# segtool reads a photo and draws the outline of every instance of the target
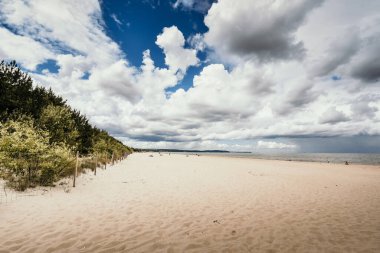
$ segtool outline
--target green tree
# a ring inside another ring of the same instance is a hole
[[[22,72],[14,61],[7,63],[1,60],[0,65],[0,121],[5,121],[17,115],[31,115],[34,119],[38,118],[43,108],[48,105],[51,104],[58,106],[63,106],[66,102],[60,97],[55,95],[51,90],[47,90],[42,87],[33,87],[33,82],[30,76],[26,73]]]
[[[49,105],[42,110],[41,115],[38,121],[39,127],[44,130],[49,131],[50,135],[49,143],[52,145],[65,144],[73,150],[77,150],[78,146],[79,131],[76,128],[76,124],[73,118],[72,112],[70,110],[67,106],[57,106]]]
[[[72,111],[74,120],[79,133],[80,139],[79,137],[78,148],[79,152],[83,154],[88,154],[92,152],[94,141],[94,136],[96,132],[95,128],[90,124],[87,118],[78,111],[74,110]]]

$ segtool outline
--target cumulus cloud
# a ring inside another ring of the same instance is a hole
[[[304,21],[308,13],[323,2],[322,0],[278,1],[253,1],[249,0],[235,1],[221,0],[213,5],[205,18],[205,23],[210,30],[205,34],[205,40],[207,44],[215,49],[219,57],[228,61],[244,58],[254,58],[265,62],[280,59],[295,59],[303,57],[304,53],[303,42],[296,39],[295,34],[298,28]]]
[[[350,120],[348,116],[345,115],[342,111],[338,111],[337,109],[333,107],[334,108],[330,108],[322,114],[319,120],[320,123],[325,124],[334,124],[342,122],[349,121]]]
[[[288,144],[279,142],[265,141],[260,140],[260,141],[257,142],[257,146],[258,148],[271,149],[293,149],[297,148],[297,146],[293,144]]]
[[[88,71],[90,71],[94,64],[88,61],[86,57],[81,55],[64,54],[60,54],[55,57],[55,58],[59,67],[58,74],[59,72],[59,77],[63,78],[68,76],[72,76],[73,75],[81,77]]]
[[[143,52],[143,65],[141,66],[141,70],[136,76],[135,74],[137,84],[143,94],[144,104],[151,104],[154,108],[158,104],[163,103],[165,100],[164,89],[175,86],[181,79],[182,75],[177,75],[176,72],[166,68],[157,68],[151,58],[149,49]]]
[[[134,69],[128,67],[126,61],[120,60],[106,68],[104,68],[93,73],[90,77],[89,81],[98,85],[105,91],[106,91],[112,96],[119,96],[123,97],[127,101],[135,103],[141,99],[140,95],[141,93],[138,88],[134,83]]]
[[[200,74],[194,77],[193,86],[186,92],[179,90],[173,94],[168,102],[169,107],[167,110],[177,114],[187,114],[192,118],[197,118],[209,122],[217,122],[243,120],[257,113],[261,108],[261,101],[253,98],[257,96],[264,96],[271,93],[274,84],[270,77],[270,72],[264,69],[255,68],[257,66],[247,63],[238,66],[230,72],[221,64],[211,64],[204,68]]]
[[[316,136],[323,137],[331,136],[380,135],[380,94],[377,86],[367,84],[377,82],[378,30],[374,28],[376,7],[369,1],[364,4],[351,3],[347,5],[340,1],[327,0],[319,9],[321,1],[296,0],[286,4],[279,1],[229,1],[221,0],[213,5],[206,17],[205,21],[210,30],[205,34],[196,34],[186,39],[176,26],[166,28],[157,36],[156,45],[164,51],[166,67],[157,68],[148,48],[142,53],[143,58],[141,66],[132,66],[117,44],[107,36],[99,3],[95,0],[81,1],[18,1],[2,0],[0,4],[0,20],[7,27],[0,27],[0,57],[19,60],[24,68],[35,71],[40,64],[52,59],[57,67],[57,73],[46,71],[32,73],[33,78],[68,99],[69,104],[85,113],[95,125],[110,131],[128,144],[137,147],[249,150],[271,149],[276,150],[294,150],[308,146],[303,141],[291,141],[304,136],[306,142]],[[185,75],[188,68],[200,64],[196,53],[203,50],[208,62],[193,79],[193,85],[187,90],[175,88]],[[353,18],[358,33],[347,33],[352,27],[346,24]],[[338,74],[343,80],[326,79],[328,74]],[[178,8],[184,8],[185,1],[178,1]],[[211,55],[209,46],[215,50],[215,55]],[[361,5],[366,11],[357,11]],[[167,94],[167,88],[172,88],[171,93]],[[268,141],[268,137],[280,139]]]
[[[184,48],[185,42],[184,36],[183,36],[182,32],[177,29],[176,25],[171,27],[165,27],[160,35],[157,36],[156,44],[164,50],[165,56],[165,62],[171,69],[175,70],[180,70],[183,72],[185,72],[189,66],[197,65],[199,61],[196,55],[196,50]]]

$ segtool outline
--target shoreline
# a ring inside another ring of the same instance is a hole
[[[311,163],[330,164],[334,164],[339,165],[344,164],[345,161],[325,161],[309,160],[291,159],[285,159],[287,158],[279,159],[281,158],[275,159],[277,158],[270,159],[267,155],[255,154],[250,154],[253,156],[243,155],[239,155],[239,153],[217,153],[213,154],[207,153],[185,153],[178,152],[176,153],[171,153],[171,154],[200,156],[215,157],[238,158],[256,160],[276,161],[297,162]],[[347,160],[350,165],[358,165],[371,166],[380,167],[380,162],[373,164],[375,163],[363,163]],[[380,154],[374,153],[366,153],[363,155],[372,155],[378,157],[380,161]],[[334,154],[357,154],[355,153],[331,153]],[[311,153],[300,153],[296,155],[309,154],[313,154],[315,153]],[[159,152],[144,152],[147,153],[158,154]],[[330,154],[328,153],[321,153],[320,154]],[[357,153],[358,156],[363,154]],[[161,152],[163,154],[168,154],[170,153],[165,153]],[[247,152],[242,154],[248,154]]]
[[[125,160],[105,170],[99,170],[99,174],[91,180],[78,180],[78,186],[68,193],[54,190],[48,194],[27,198],[0,206],[0,237],[5,238],[0,244],[0,248],[6,252],[47,251],[80,252],[184,252],[265,252],[272,251],[285,252],[326,251],[331,252],[354,251],[377,252],[380,248],[380,184],[380,171],[377,166],[361,165],[341,165],[254,159],[216,159],[212,156],[160,155],[156,153],[134,153]]]
[[[253,158],[234,156],[221,156],[219,157],[228,158],[244,159],[251,160],[262,161],[271,162],[275,161],[282,162],[303,163],[307,165],[308,164],[319,164],[334,165],[353,166],[366,166],[380,169],[380,164],[378,165],[374,164],[356,163],[350,163],[347,165],[340,163],[332,162],[312,161],[292,160],[273,159],[261,158]],[[217,157],[219,156],[206,155],[209,157]]]

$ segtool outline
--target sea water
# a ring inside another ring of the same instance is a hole
[[[380,165],[380,154],[376,153],[295,153],[273,154],[244,153],[230,152],[228,153],[195,153],[201,155],[211,155],[218,156],[237,157],[259,159],[277,160],[292,161],[322,162],[323,163],[344,163],[346,162],[355,164],[376,165]]]

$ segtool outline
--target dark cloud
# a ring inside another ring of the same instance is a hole
[[[159,136],[147,134],[148,135],[133,135],[128,137],[134,140],[146,142],[152,142],[169,141],[167,140],[170,139],[165,136]]]
[[[308,13],[323,2],[322,0],[304,0],[290,3],[286,2],[282,5],[275,2],[264,4],[259,2],[249,1],[235,6],[230,10],[226,8],[232,8],[232,5],[218,3],[219,8],[212,8],[205,20],[210,31],[206,35],[206,42],[218,50],[222,49],[222,52],[218,52],[223,59],[225,53],[235,55],[244,58],[249,58],[254,57],[262,61],[271,61],[275,59],[298,59],[304,57],[304,51],[303,42],[297,41],[294,34],[303,23]],[[230,12],[228,20],[225,15],[220,15],[220,12]]]
[[[280,115],[288,115],[294,111],[299,109],[312,102],[316,100],[319,95],[319,93],[312,89],[313,85],[307,80],[305,83],[296,87],[289,91],[284,95],[282,100],[277,101],[277,103],[273,106],[273,110]]]
[[[167,129],[154,130],[140,129],[143,130],[148,130],[146,131],[140,132],[136,134],[132,133],[130,133],[126,134],[128,138],[139,141],[148,142],[183,142],[200,141],[201,139],[196,133],[188,132],[181,131],[180,129],[171,130]]]
[[[298,145],[299,149],[303,152],[320,152],[327,153],[331,152],[350,153],[380,153],[380,136],[357,135],[359,136],[343,137],[334,137],[322,138],[318,137],[304,138],[297,138],[291,140]]]
[[[195,118],[200,119],[204,122],[223,122],[232,121],[236,122],[237,121],[246,119],[254,114],[246,112],[247,113],[245,113],[234,108],[222,108],[215,107],[205,104],[196,103],[192,103],[191,106],[194,110],[194,111],[191,116],[191,117]]]
[[[181,129],[189,130],[192,129],[198,129],[203,125],[199,123],[188,123],[190,124],[185,124],[181,126]]]
[[[361,80],[368,83],[379,82],[380,80],[380,46],[378,52],[372,52],[376,55],[371,56],[356,64],[354,66],[351,72],[352,76]]]
[[[343,136],[338,136],[334,135],[328,136],[320,136],[312,134],[313,135],[302,135],[282,136],[278,136],[264,137],[263,140],[267,140],[275,142],[287,143],[291,143],[297,146],[299,151],[303,153],[380,153],[380,135],[365,135]]]
[[[349,62],[350,60],[356,53],[359,50],[361,42],[356,30],[350,29],[346,34],[343,39],[339,39],[339,40],[331,44],[328,50],[326,51],[324,56],[316,62],[313,62],[312,71],[312,75],[317,76],[323,76],[328,74],[335,70],[340,66]]]
[[[361,50],[359,51],[352,64],[351,71],[352,76],[361,80],[369,83],[374,82],[378,82],[380,78],[380,34],[377,33],[367,38],[362,40]]]
[[[282,33],[276,33],[277,31],[272,31],[270,34],[266,31],[261,31],[250,34],[243,34],[239,36],[234,37],[231,41],[229,51],[235,53],[240,56],[254,55],[260,59],[260,60],[267,61],[280,58],[281,59],[297,59],[302,58],[304,54],[304,50],[302,42],[294,43],[294,38],[286,34]]]
[[[195,137],[189,137],[178,135],[165,135],[165,133],[158,134],[154,134],[148,133],[150,134],[132,135],[127,136],[131,139],[139,141],[148,142],[184,142],[195,141],[199,141],[202,139]]]
[[[361,38],[356,30],[357,29],[350,29],[342,38],[334,42],[326,52],[324,57],[313,63],[311,67],[313,76],[323,76],[332,72],[341,66],[347,66],[349,75],[364,82],[369,83],[378,82],[380,78],[380,38],[379,34],[373,34],[365,38]]]

